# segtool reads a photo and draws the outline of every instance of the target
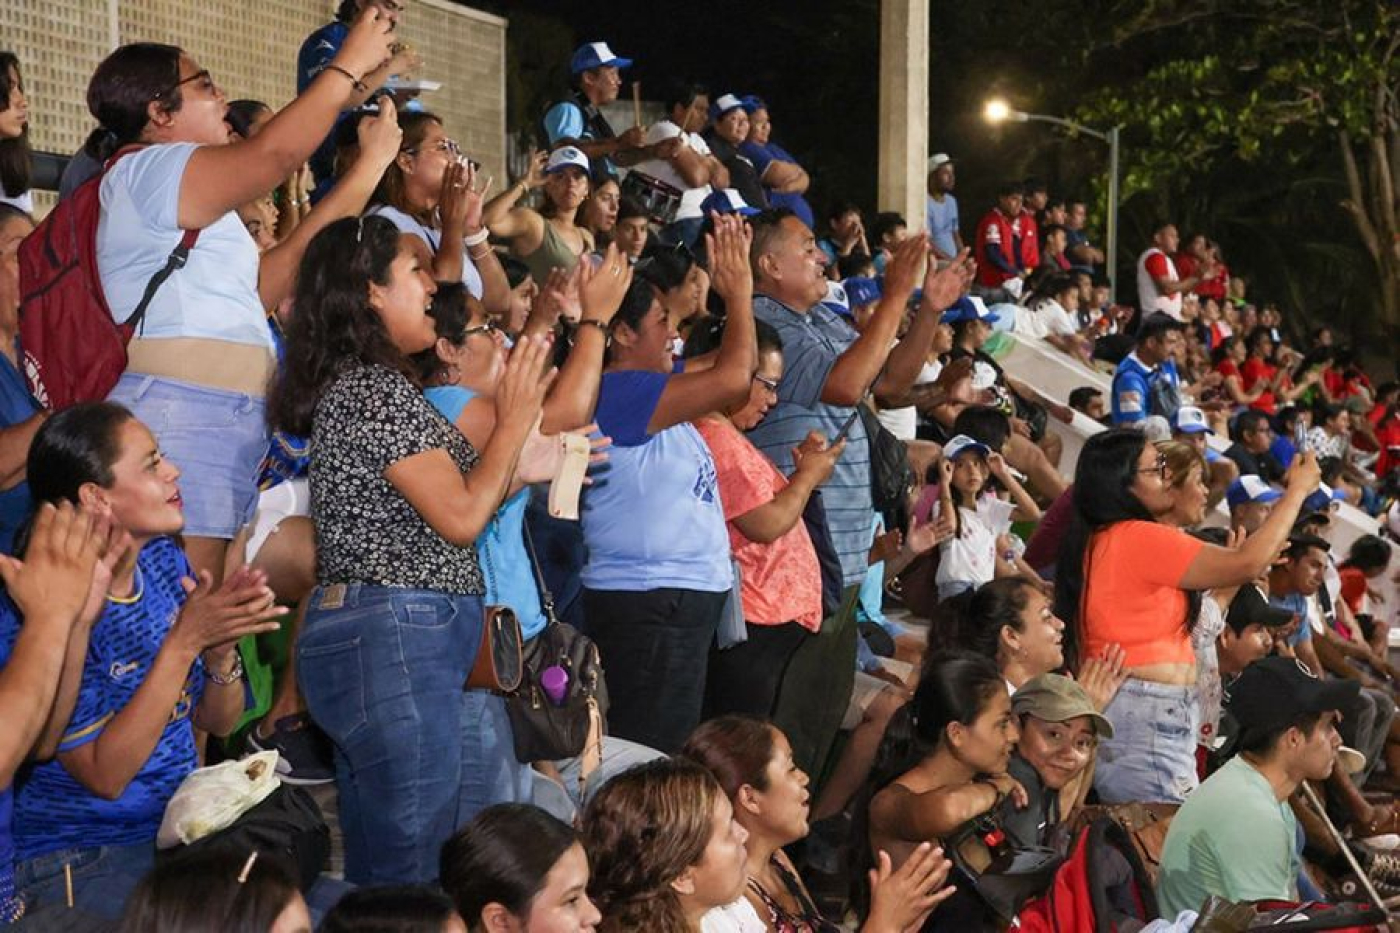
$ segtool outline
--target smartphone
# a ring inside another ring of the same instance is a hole
[[[860,415],[859,404],[853,410],[852,414],[845,421],[837,434],[830,442],[829,446],[833,446],[838,443],[846,439],[853,425]]]

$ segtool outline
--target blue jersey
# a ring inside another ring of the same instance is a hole
[[[63,849],[135,844],[154,840],[166,806],[178,786],[198,765],[191,714],[202,698],[205,678],[202,660],[196,659],[188,674],[181,695],[152,754],[116,800],[105,800],[81,785],[57,759],[37,766],[19,782],[14,819],[14,836],[21,860]],[[111,601],[93,628],[75,711],[58,747],[60,755],[96,740],[113,717],[127,705],[150,672],[186,598],[180,579],[194,575],[187,558],[172,538],[161,537],[146,544],[137,559],[136,588],[129,602]]]
[[[12,830],[13,788],[8,785],[0,789],[0,927],[16,920],[20,912],[20,903],[16,897],[14,883],[14,842]],[[19,632],[19,617],[17,609],[6,594],[0,594],[0,671],[8,664]]]

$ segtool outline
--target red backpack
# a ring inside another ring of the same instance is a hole
[[[60,202],[21,244],[18,251],[21,302],[19,314],[20,343],[24,375],[37,402],[54,411],[78,402],[105,399],[127,366],[126,346],[160,285],[185,263],[200,231],[187,229],[162,268],[151,277],[134,312],[121,325],[114,322],[102,289],[96,261],[96,236],[100,212],[100,186],[103,176],[120,157],[140,147],[128,147],[112,157],[101,172],[78,187],[70,197]]]

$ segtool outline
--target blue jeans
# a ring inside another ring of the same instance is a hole
[[[581,787],[579,781],[581,759],[577,757],[554,762],[563,781],[562,785],[544,774],[531,770],[532,792],[527,800],[566,823],[572,824],[596,791],[614,776],[632,768],[653,760],[666,757],[663,753],[640,744],[612,736],[603,736],[600,765],[589,776],[585,786]]]
[[[1196,738],[1200,721],[1196,687],[1174,686],[1128,678],[1103,713],[1114,727],[1114,738],[1101,740],[1098,752],[1094,784],[1102,802],[1110,804],[1138,801],[1149,802],[1181,803],[1198,784],[1195,754]]]
[[[333,742],[340,815],[345,844],[345,879],[357,885],[430,882],[437,877],[440,847],[458,827],[480,763],[480,746],[467,740],[473,707],[464,686],[482,636],[481,597],[355,584],[316,587],[297,647],[298,675],[310,714]]]
[[[119,919],[129,897],[141,879],[154,867],[155,843],[151,841],[131,845],[59,850],[43,854],[18,863],[15,867],[16,886],[30,913],[45,907],[66,907],[68,903],[66,887],[65,864],[71,872],[73,891],[73,906],[90,914],[110,920]]]
[[[471,766],[464,768],[459,825],[469,822],[482,810],[499,803],[530,803],[533,785],[532,767],[517,760],[514,753],[513,734],[503,698],[486,691],[469,689],[464,696],[465,716],[463,720],[463,754]]]

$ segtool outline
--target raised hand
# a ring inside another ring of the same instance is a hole
[[[950,264],[940,269],[937,262],[930,258],[922,287],[921,303],[927,306],[932,310],[941,313],[962,297],[972,282],[975,264],[970,257],[970,248],[965,247]]]
[[[532,335],[520,338],[510,353],[498,386],[495,398],[497,424],[519,424],[534,425],[539,418],[544,398],[557,373],[550,365],[551,340],[546,335]]]
[[[710,265],[711,287],[725,300],[727,307],[736,302],[744,302],[752,298],[753,287],[753,277],[748,255],[752,240],[752,229],[736,215],[725,215],[711,213],[715,231],[706,237]]]
[[[70,627],[77,619],[86,601],[104,541],[95,531],[93,516],[65,501],[57,506],[46,502],[38,507],[24,560],[0,554],[0,575],[10,596],[26,619],[46,618]]]
[[[885,296],[894,296],[902,309],[912,294],[924,263],[930,259],[930,253],[927,232],[922,232],[908,237],[894,249],[892,257],[885,267],[884,291]]]
[[[545,170],[549,156],[547,151],[533,150],[527,164],[527,172],[521,182],[530,190],[543,186],[546,177]]]
[[[289,610],[276,604],[273,592],[268,586],[263,572],[246,566],[234,571],[215,589],[209,571],[200,571],[197,579],[186,577],[181,580],[187,598],[168,637],[193,653],[229,651],[242,636],[276,631],[280,620]]]
[[[479,230],[481,226],[485,192],[484,186],[478,186],[476,169],[466,160],[456,160],[449,164],[444,173],[439,202],[439,211],[444,228],[464,233]]]
[[[341,67],[359,79],[378,69],[392,58],[394,45],[393,24],[388,18],[380,16],[376,7],[366,6],[351,28],[333,61],[336,66]]]
[[[377,167],[380,173],[392,163],[400,150],[403,134],[397,120],[397,108],[391,100],[386,97],[379,102],[378,112],[372,116],[362,118],[357,127],[359,159],[367,160],[366,164]]]
[[[580,262],[576,267],[577,276],[574,280],[574,289],[581,307],[581,319],[598,321],[604,324],[610,324],[633,280],[633,268],[626,256],[619,251],[615,242],[607,247],[600,264],[596,268],[587,262]]]
[[[1285,477],[1286,484],[1289,489],[1298,488],[1310,493],[1318,487],[1321,481],[1321,472],[1315,451],[1305,450],[1295,457]]]

